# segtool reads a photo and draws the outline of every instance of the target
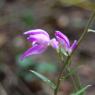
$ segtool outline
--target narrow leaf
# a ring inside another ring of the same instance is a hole
[[[88,32],[95,32],[95,30],[91,29],[88,29]]]
[[[56,87],[56,85],[50,80],[44,76],[35,71],[31,70],[29,71],[31,72],[36,76],[46,83],[50,86],[51,86],[51,88],[55,89]]]
[[[86,89],[92,85],[88,85],[84,87],[75,93],[71,94],[72,95],[80,95],[84,92],[85,92]]]

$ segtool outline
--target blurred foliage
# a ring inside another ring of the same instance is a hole
[[[95,10],[95,2],[93,0],[93,2],[90,0],[60,0],[60,3],[65,6],[72,6],[72,5],[86,9],[91,10]]]
[[[17,56],[16,60],[17,64],[20,68],[26,69],[31,66],[34,66],[36,63],[37,65],[37,63],[33,61],[31,57],[25,58],[23,61],[19,59],[20,57],[21,56]]]
[[[24,79],[27,81],[31,81],[36,78],[30,73],[28,71],[25,75],[23,74]]]
[[[78,4],[75,6],[81,7],[85,9],[86,9],[94,11],[95,9],[95,2],[85,1],[85,2]]]
[[[80,2],[85,3],[83,2],[88,0],[60,0],[61,3],[67,6],[75,5],[80,3],[82,3]]]
[[[33,19],[32,15],[28,13],[26,14],[24,14],[21,18],[22,22],[26,23],[25,24],[25,25],[30,26],[32,26],[34,22]]]
[[[18,76],[23,78],[24,80],[28,81],[28,82],[33,80],[37,78],[34,76],[33,77],[33,73],[32,75],[28,70],[21,70],[18,72],[17,73]]]
[[[21,56],[17,56],[16,60],[17,64],[20,68],[26,69],[30,67],[35,67],[36,70],[41,73],[53,73],[57,71],[57,65],[56,65],[52,63],[42,62],[43,63],[35,61],[30,57],[24,59],[23,61],[19,59],[20,57]]]
[[[0,0],[0,8],[2,8],[5,2],[5,0]]]
[[[18,48],[22,49],[20,48],[25,47],[25,43],[23,38],[21,37],[23,36],[18,36],[13,39],[13,44],[15,48],[20,49]],[[16,35],[18,32],[17,30]]]
[[[34,60],[30,57],[26,58],[22,61],[18,58],[20,58],[18,55],[16,59],[17,64],[20,68],[20,71],[17,72],[17,75],[24,78],[26,81],[32,81],[34,78],[35,80],[35,78],[32,73],[29,72],[30,69],[36,70],[38,72],[45,74],[45,73],[48,74],[55,73],[57,70],[57,65],[56,65],[52,63],[42,62],[43,63],[39,62],[38,62]]]
[[[44,62],[44,63],[37,64],[37,67],[36,68],[38,72],[45,73],[52,73],[56,72],[57,68],[57,66],[56,65],[52,63],[48,63]]]

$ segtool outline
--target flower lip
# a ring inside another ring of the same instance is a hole
[[[43,53],[47,48],[47,46],[41,45],[34,45],[34,46],[30,48],[26,51],[25,50],[24,54],[21,55],[20,60],[22,60],[27,57],[32,55],[39,54]]]

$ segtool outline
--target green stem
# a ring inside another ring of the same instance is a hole
[[[81,89],[81,85],[79,76],[76,74],[75,73],[76,80],[76,84],[77,84],[79,89]]]
[[[70,76],[69,76],[72,82],[76,92],[78,89],[76,82],[71,74]],[[67,68],[67,73],[70,73],[70,68],[67,67],[66,70]]]
[[[67,64],[68,66],[69,62],[69,59],[70,61],[71,57],[77,48],[76,49],[70,54],[72,55],[68,56],[65,62],[62,67],[62,69],[59,75],[56,88],[54,91],[54,95],[57,95],[59,88],[61,80],[62,75],[64,70]],[[94,11],[89,19],[87,24],[82,35],[81,36],[78,41],[78,46],[77,47],[79,46],[81,42],[84,38],[86,35],[88,31],[88,29],[94,18],[95,14],[95,13]]]
[[[78,46],[79,46],[81,42],[85,37],[88,32],[88,29],[91,24],[92,23],[95,16],[95,10],[91,15],[85,28],[84,31],[80,37],[78,41]]]
[[[72,80],[73,84],[75,84],[76,87],[77,88],[77,90],[81,88],[81,83],[80,83],[80,80],[79,77],[77,73],[74,74],[74,76],[76,79],[74,82]],[[70,59],[70,63],[68,65],[69,68],[67,68],[70,74],[70,65],[71,65],[71,59]],[[72,74],[71,77],[73,77]],[[75,83],[74,83],[75,82]]]
[[[57,93],[59,89],[60,84],[62,75],[66,66],[67,63],[68,65],[70,56],[68,56],[67,59],[63,65],[61,70],[57,81],[57,85],[55,91],[54,90],[54,95],[57,95]]]

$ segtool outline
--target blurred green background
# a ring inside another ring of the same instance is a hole
[[[59,30],[64,33],[70,38],[71,42],[75,39],[77,40],[80,36],[81,35],[90,15],[94,10],[95,12],[95,0],[0,0],[0,95],[53,95],[53,92],[50,87],[41,81],[36,77],[29,72],[30,68],[44,75],[54,81],[56,81],[59,72],[61,67],[61,64],[59,64],[56,52],[51,48],[49,47],[47,51],[40,55],[35,56],[24,59],[26,60],[21,61],[19,60],[19,56],[26,50],[31,46],[27,41],[23,35],[23,32],[32,29],[40,28],[45,30],[49,33],[51,37],[54,37],[54,32],[55,30]],[[77,71],[80,77],[82,85],[92,84],[93,86],[86,91],[86,95],[95,95],[95,41],[95,34],[90,32],[81,44],[72,60],[72,68],[76,69],[76,66],[78,66]],[[58,95],[70,95],[70,92],[71,94],[73,88],[72,84],[70,80],[66,80],[66,81],[62,83],[59,91]],[[90,27],[90,28],[95,29],[95,21],[93,21],[93,23]]]

